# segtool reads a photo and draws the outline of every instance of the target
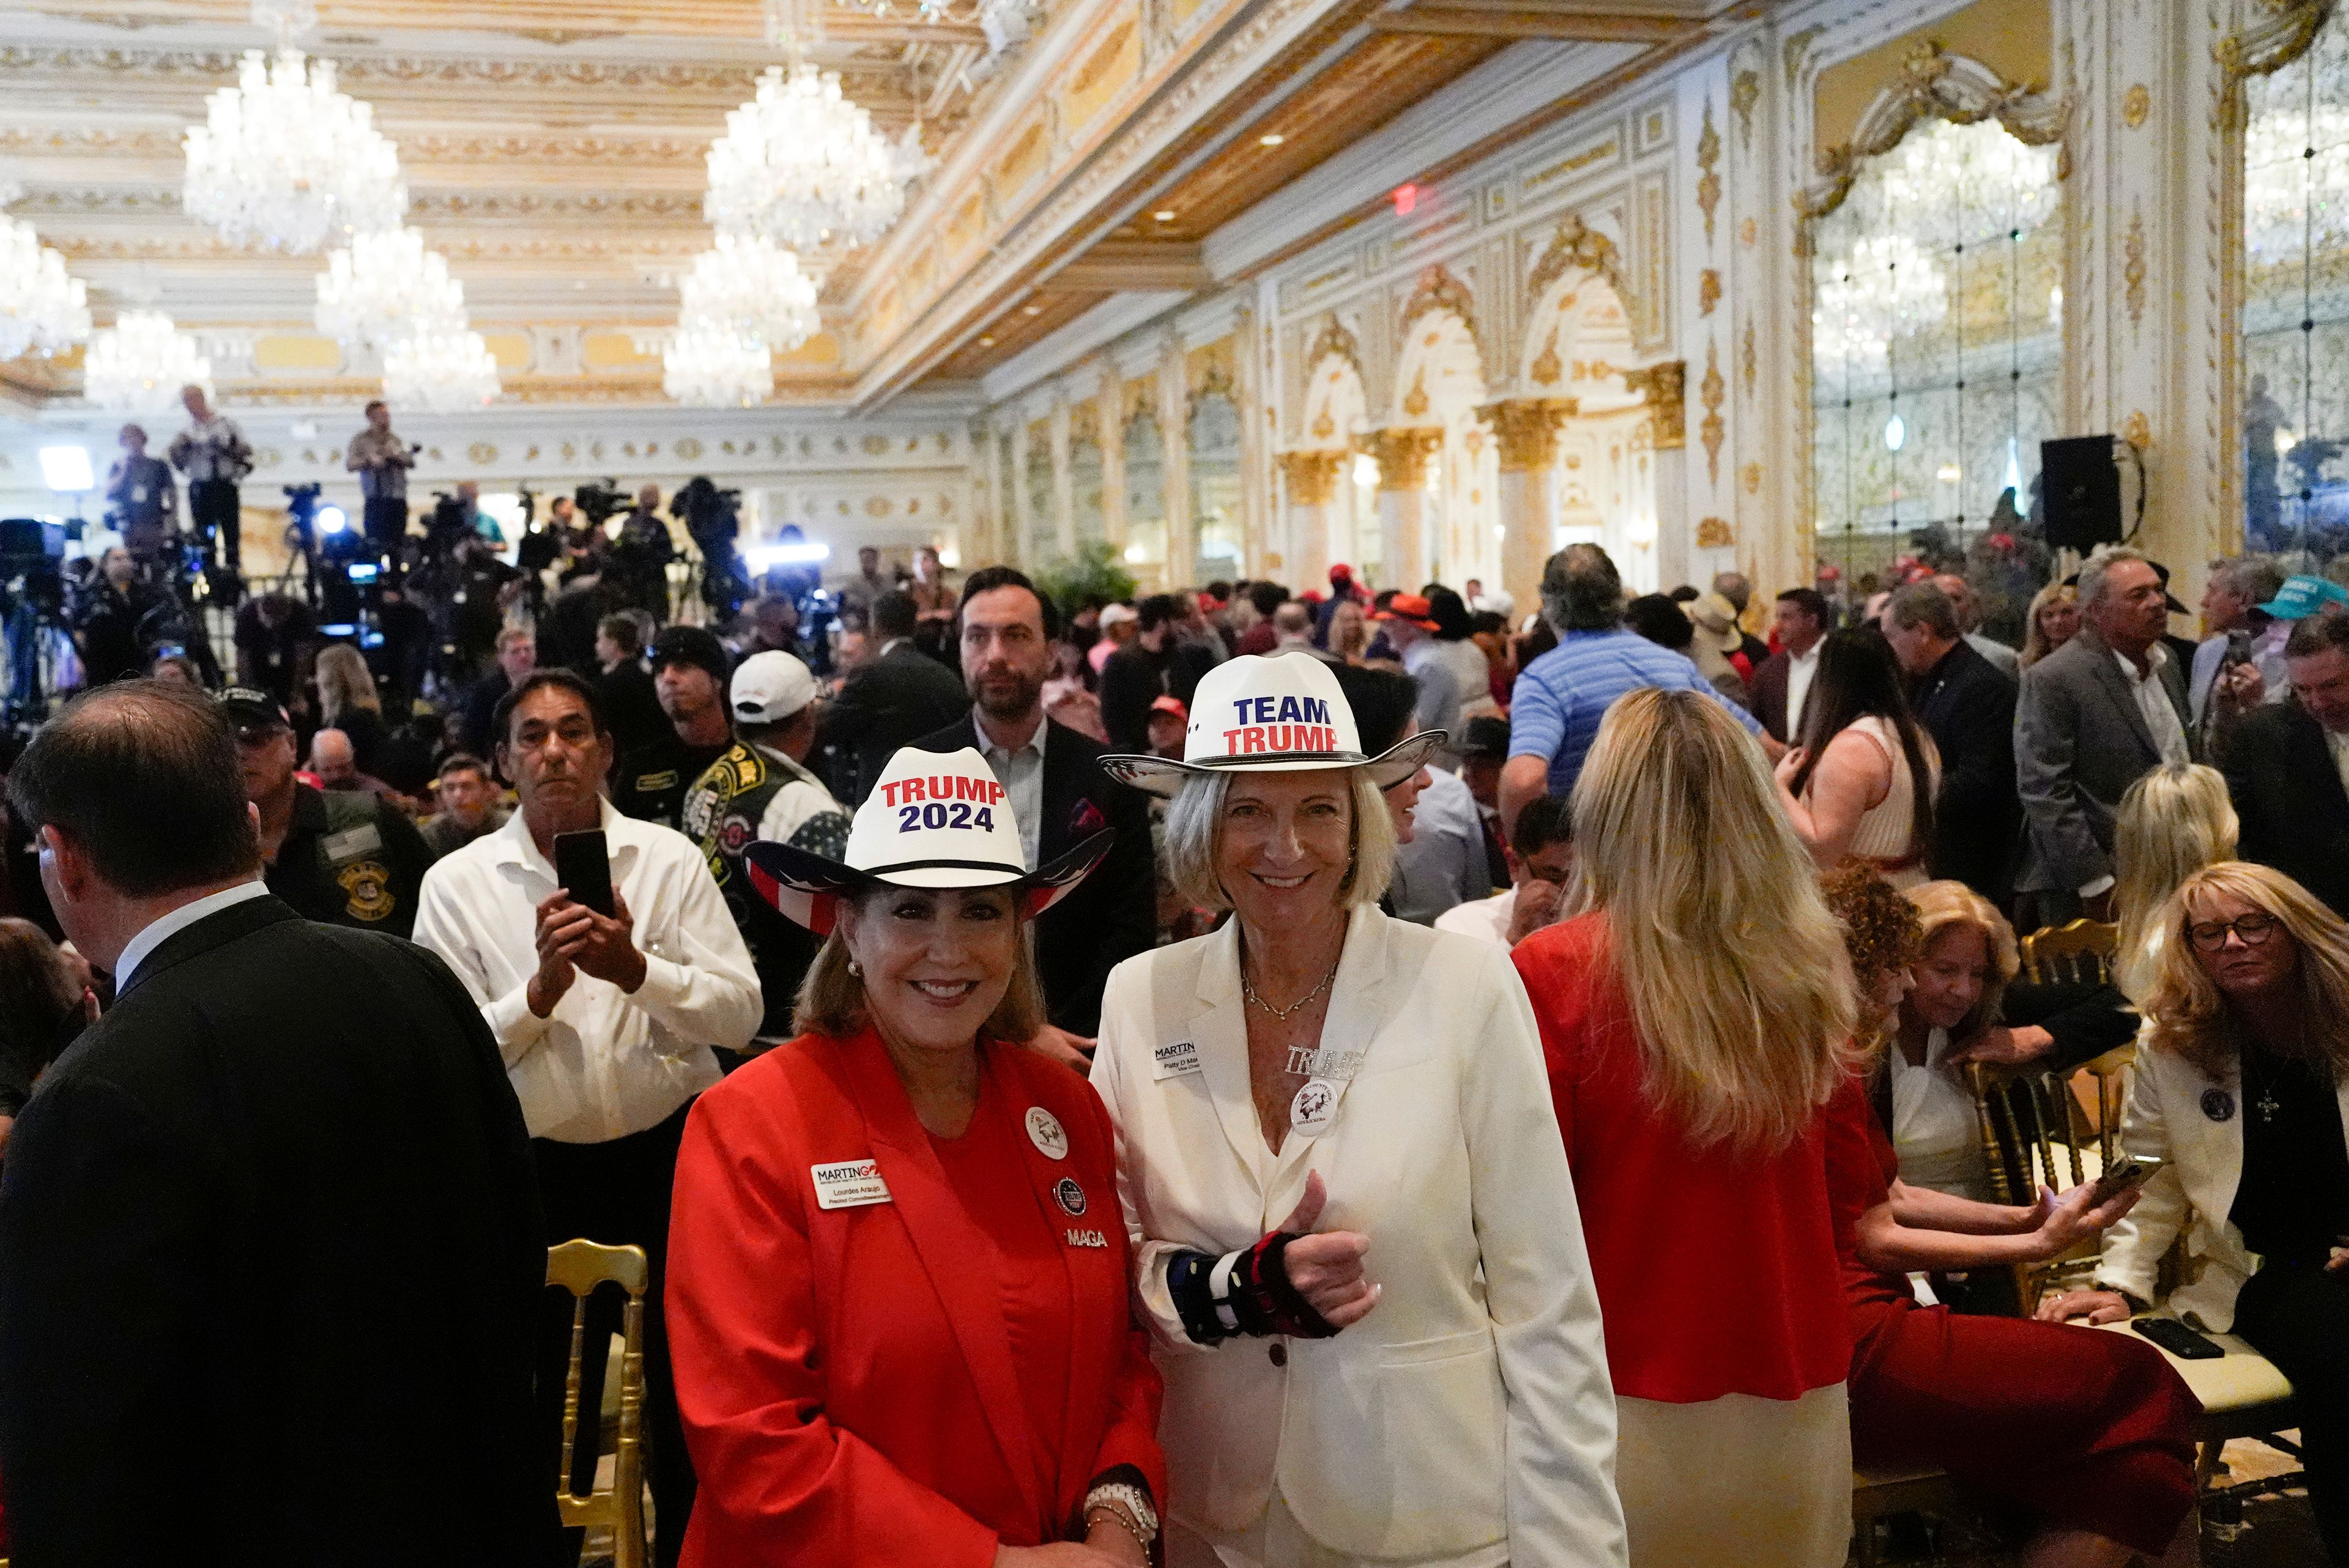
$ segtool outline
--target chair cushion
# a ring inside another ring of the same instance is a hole
[[[2218,1359],[2189,1360],[2175,1357],[2155,1346],[2202,1404],[2208,1420],[2221,1421],[2273,1408],[2285,1415],[2294,1390],[2281,1372],[2237,1335],[2207,1335],[2226,1352]],[[2107,1331],[2127,1333],[2144,1344],[2153,1345],[2122,1321],[2095,1326]]]

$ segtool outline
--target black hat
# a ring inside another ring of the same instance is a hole
[[[290,722],[282,706],[266,692],[252,687],[232,686],[220,693],[217,700],[240,735],[267,733],[279,729],[291,729]]]
[[[651,647],[650,668],[656,676],[666,665],[681,663],[703,668],[712,675],[722,694],[728,685],[732,662],[724,645],[716,635],[701,626],[670,625],[660,632]]]
[[[1466,757],[1506,758],[1509,748],[1510,728],[1508,720],[1495,717],[1485,716],[1471,718],[1465,727],[1460,755]]]

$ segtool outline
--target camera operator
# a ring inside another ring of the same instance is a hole
[[[239,485],[254,468],[254,454],[235,423],[210,406],[203,387],[190,384],[181,389],[181,401],[191,418],[191,425],[173,438],[168,452],[171,464],[189,478],[188,507],[191,522],[204,542],[208,564],[218,551],[218,560],[233,574],[240,570],[241,501]]]
[[[621,522],[613,547],[609,574],[619,579],[632,603],[649,612],[661,623],[668,621],[669,601],[667,568],[677,553],[667,522],[658,515],[661,494],[658,485],[647,483],[638,491],[636,506]]]
[[[388,406],[378,398],[365,405],[366,428],[351,440],[347,451],[346,469],[358,473],[364,502],[364,533],[373,547],[392,558],[396,576],[400,542],[408,528],[407,474],[417,459],[414,448],[391,433]]]
[[[147,454],[148,435],[142,427],[133,422],[121,428],[118,439],[123,452],[109,468],[104,493],[123,536],[123,543],[143,576],[168,562],[171,546],[178,531],[178,489],[169,463]]]
[[[129,552],[119,544],[104,551],[75,617],[75,637],[84,666],[86,688],[143,675],[150,655],[141,634],[140,624],[158,601],[154,592],[138,580],[136,566]]]

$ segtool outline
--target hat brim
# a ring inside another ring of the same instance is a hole
[[[1071,892],[1107,856],[1115,834],[1105,828],[1029,873],[991,862],[931,860],[863,871],[786,843],[762,840],[751,842],[744,851],[753,890],[774,909],[819,935],[830,934],[840,899],[855,898],[878,886],[899,886],[930,891],[1000,887],[1021,893],[1023,912],[1032,919]]]
[[[1191,761],[1114,753],[1101,759],[1101,767],[1112,778],[1161,798],[1172,798],[1190,778],[1232,772],[1278,772],[1358,769],[1366,769],[1381,789],[1392,786],[1418,771],[1449,738],[1446,730],[1421,730],[1373,758],[1347,753],[1271,756],[1252,755]]]
[[[1440,624],[1433,620],[1394,614],[1391,612],[1374,612],[1370,618],[1372,622],[1380,624],[1406,623],[1432,634],[1441,631]]]

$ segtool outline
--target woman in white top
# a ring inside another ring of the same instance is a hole
[[[1165,828],[1169,869],[1195,901],[1234,913],[1220,931],[1126,961],[1109,978],[1092,1078],[1117,1133],[1120,1195],[1136,1244],[1136,1296],[1154,1335],[1166,1387],[1161,1434],[1171,1465],[1165,1542],[1169,1568],[1621,1568],[1629,1554],[1614,1477],[1616,1415],[1591,1274],[1534,1016],[1507,954],[1489,944],[1393,920],[1377,907],[1392,866],[1396,831],[1381,793],[1408,786],[1441,734],[1424,731],[1371,758],[1329,665],[1297,653],[1228,660],[1200,682],[1183,759],[1108,757],[1112,775],[1173,799]]]
[[[1895,1147],[1902,1182],[1978,1202],[1998,1202],[1970,1089],[1950,1057],[1955,1044],[1971,1040],[1998,1018],[2002,991],[2019,967],[2016,942],[2010,926],[1988,902],[1959,882],[1942,881],[1916,885],[1905,894],[1918,911],[1924,933],[1924,951],[1910,969],[1914,986],[1900,1006],[1892,1048],[1886,1054],[1886,1085],[1878,1088],[1878,1108]]]
[[[1851,859],[1865,862],[1895,886],[1904,890],[1927,881],[1926,854],[1931,839],[1933,802],[1939,781],[1939,759],[1930,738],[1910,713],[1897,665],[1880,634],[1871,628],[1834,632],[1824,640],[1796,743],[1775,771],[1783,807],[1820,871],[1831,870]]]

